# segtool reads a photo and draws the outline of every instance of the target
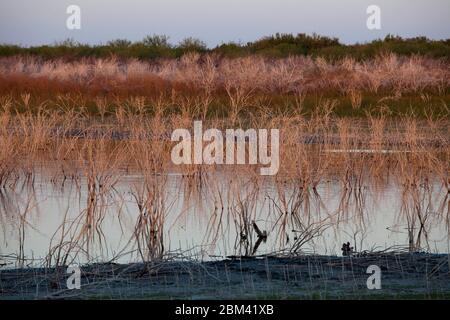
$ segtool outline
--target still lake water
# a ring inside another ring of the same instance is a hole
[[[181,175],[169,174],[163,188],[166,206],[163,243],[165,252],[174,252],[204,260],[224,258],[229,255],[252,254],[258,239],[253,223],[268,236],[255,250],[255,255],[291,251],[304,235],[314,234],[313,238],[298,249],[297,253],[303,252],[330,255],[341,255],[342,243],[349,241],[356,251],[371,250],[379,251],[387,249],[406,250],[410,249],[441,253],[449,253],[448,212],[450,206],[447,191],[437,183],[430,184],[430,188],[418,188],[416,203],[410,197],[411,191],[406,191],[391,181],[378,186],[366,185],[357,192],[346,192],[341,183],[332,179],[319,185],[315,192],[263,178],[258,182],[242,176],[231,176],[218,173],[202,181],[201,186],[187,182]],[[0,255],[22,255],[28,259],[27,264],[39,264],[48,253],[50,248],[60,242],[62,227],[65,220],[66,240],[72,235],[76,236],[80,229],[70,229],[71,221],[83,221],[80,215],[86,212],[88,198],[86,181],[81,181],[78,188],[74,182],[55,183],[47,176],[37,175],[33,187],[17,187],[13,190],[5,189],[0,192]],[[102,198],[103,217],[98,225],[102,236],[96,236],[89,248],[89,253],[80,253],[75,259],[76,263],[93,262],[115,261],[125,263],[140,260],[133,234],[139,214],[138,205],[132,192],[142,184],[142,177],[126,175]]]

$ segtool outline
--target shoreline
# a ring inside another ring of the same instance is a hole
[[[0,300],[11,299],[165,299],[354,299],[450,299],[450,284],[449,277],[450,255],[443,254],[386,252],[357,257],[306,255],[285,257],[275,256],[268,256],[257,258],[239,258],[203,262],[186,259],[127,264],[105,263],[98,263],[81,266],[81,289],[67,289],[67,280],[70,276],[65,267],[53,268],[0,269]],[[371,265],[378,265],[381,271],[381,289],[368,290],[367,285],[368,274],[366,269]]]

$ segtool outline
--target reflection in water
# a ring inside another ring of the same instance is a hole
[[[44,262],[48,265],[66,265],[76,262],[116,260],[122,262],[157,259],[175,252],[193,255],[203,259],[210,259],[215,256],[243,255],[247,256],[275,253],[298,254],[312,252],[320,254],[341,254],[342,243],[350,242],[356,255],[371,251],[390,250],[424,251],[447,253],[449,242],[448,233],[450,206],[447,189],[435,181],[421,183],[391,179],[371,184],[365,182],[363,173],[336,178],[312,185],[306,181],[269,178],[248,174],[233,174],[218,171],[212,173],[196,172],[192,175],[158,175],[117,177],[108,175],[89,176],[84,180],[57,182],[45,176],[38,176],[35,182],[0,190],[0,215],[3,240],[0,255],[14,255],[19,265],[24,265]]]

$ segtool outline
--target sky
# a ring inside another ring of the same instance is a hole
[[[164,34],[170,37],[170,42],[176,43],[184,38],[192,36],[205,41],[209,47],[231,41],[243,43],[276,33],[315,33],[327,36],[337,37],[344,43],[366,42],[392,34],[404,37],[426,36],[433,39],[450,39],[450,0],[125,0],[0,0],[0,43],[16,44],[25,46],[49,44],[69,38],[82,43],[97,44],[120,38],[134,41],[142,39],[145,35]],[[369,5],[378,5],[381,11],[381,30],[369,30],[365,24],[369,16],[365,11]],[[65,26],[69,15],[65,11],[69,5],[78,5],[81,10],[81,30],[70,30]]]

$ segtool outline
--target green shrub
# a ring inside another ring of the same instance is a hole
[[[31,47],[22,47],[15,45],[0,44],[0,56],[25,55],[34,55],[47,59],[60,58],[75,59],[83,57],[109,57],[113,55],[123,58],[151,59],[160,58],[176,58],[188,52],[206,53],[211,52],[223,56],[233,58],[245,56],[251,54],[258,54],[266,57],[279,58],[295,55],[303,55],[322,56],[329,59],[337,59],[346,56],[350,56],[358,60],[370,58],[385,52],[391,52],[401,55],[409,55],[418,54],[435,58],[450,58],[450,39],[442,40],[432,40],[422,37],[404,39],[398,36],[389,35],[382,39],[375,40],[369,43],[349,45],[341,44],[337,38],[330,38],[325,36],[300,34],[278,34],[243,44],[231,42],[222,44],[210,50],[203,41],[190,37],[183,40],[177,45],[169,44],[169,37],[162,35],[148,35],[142,41],[132,42],[125,39],[118,39],[110,41],[103,45],[90,45],[78,43],[70,39],[51,45],[46,45]]]

